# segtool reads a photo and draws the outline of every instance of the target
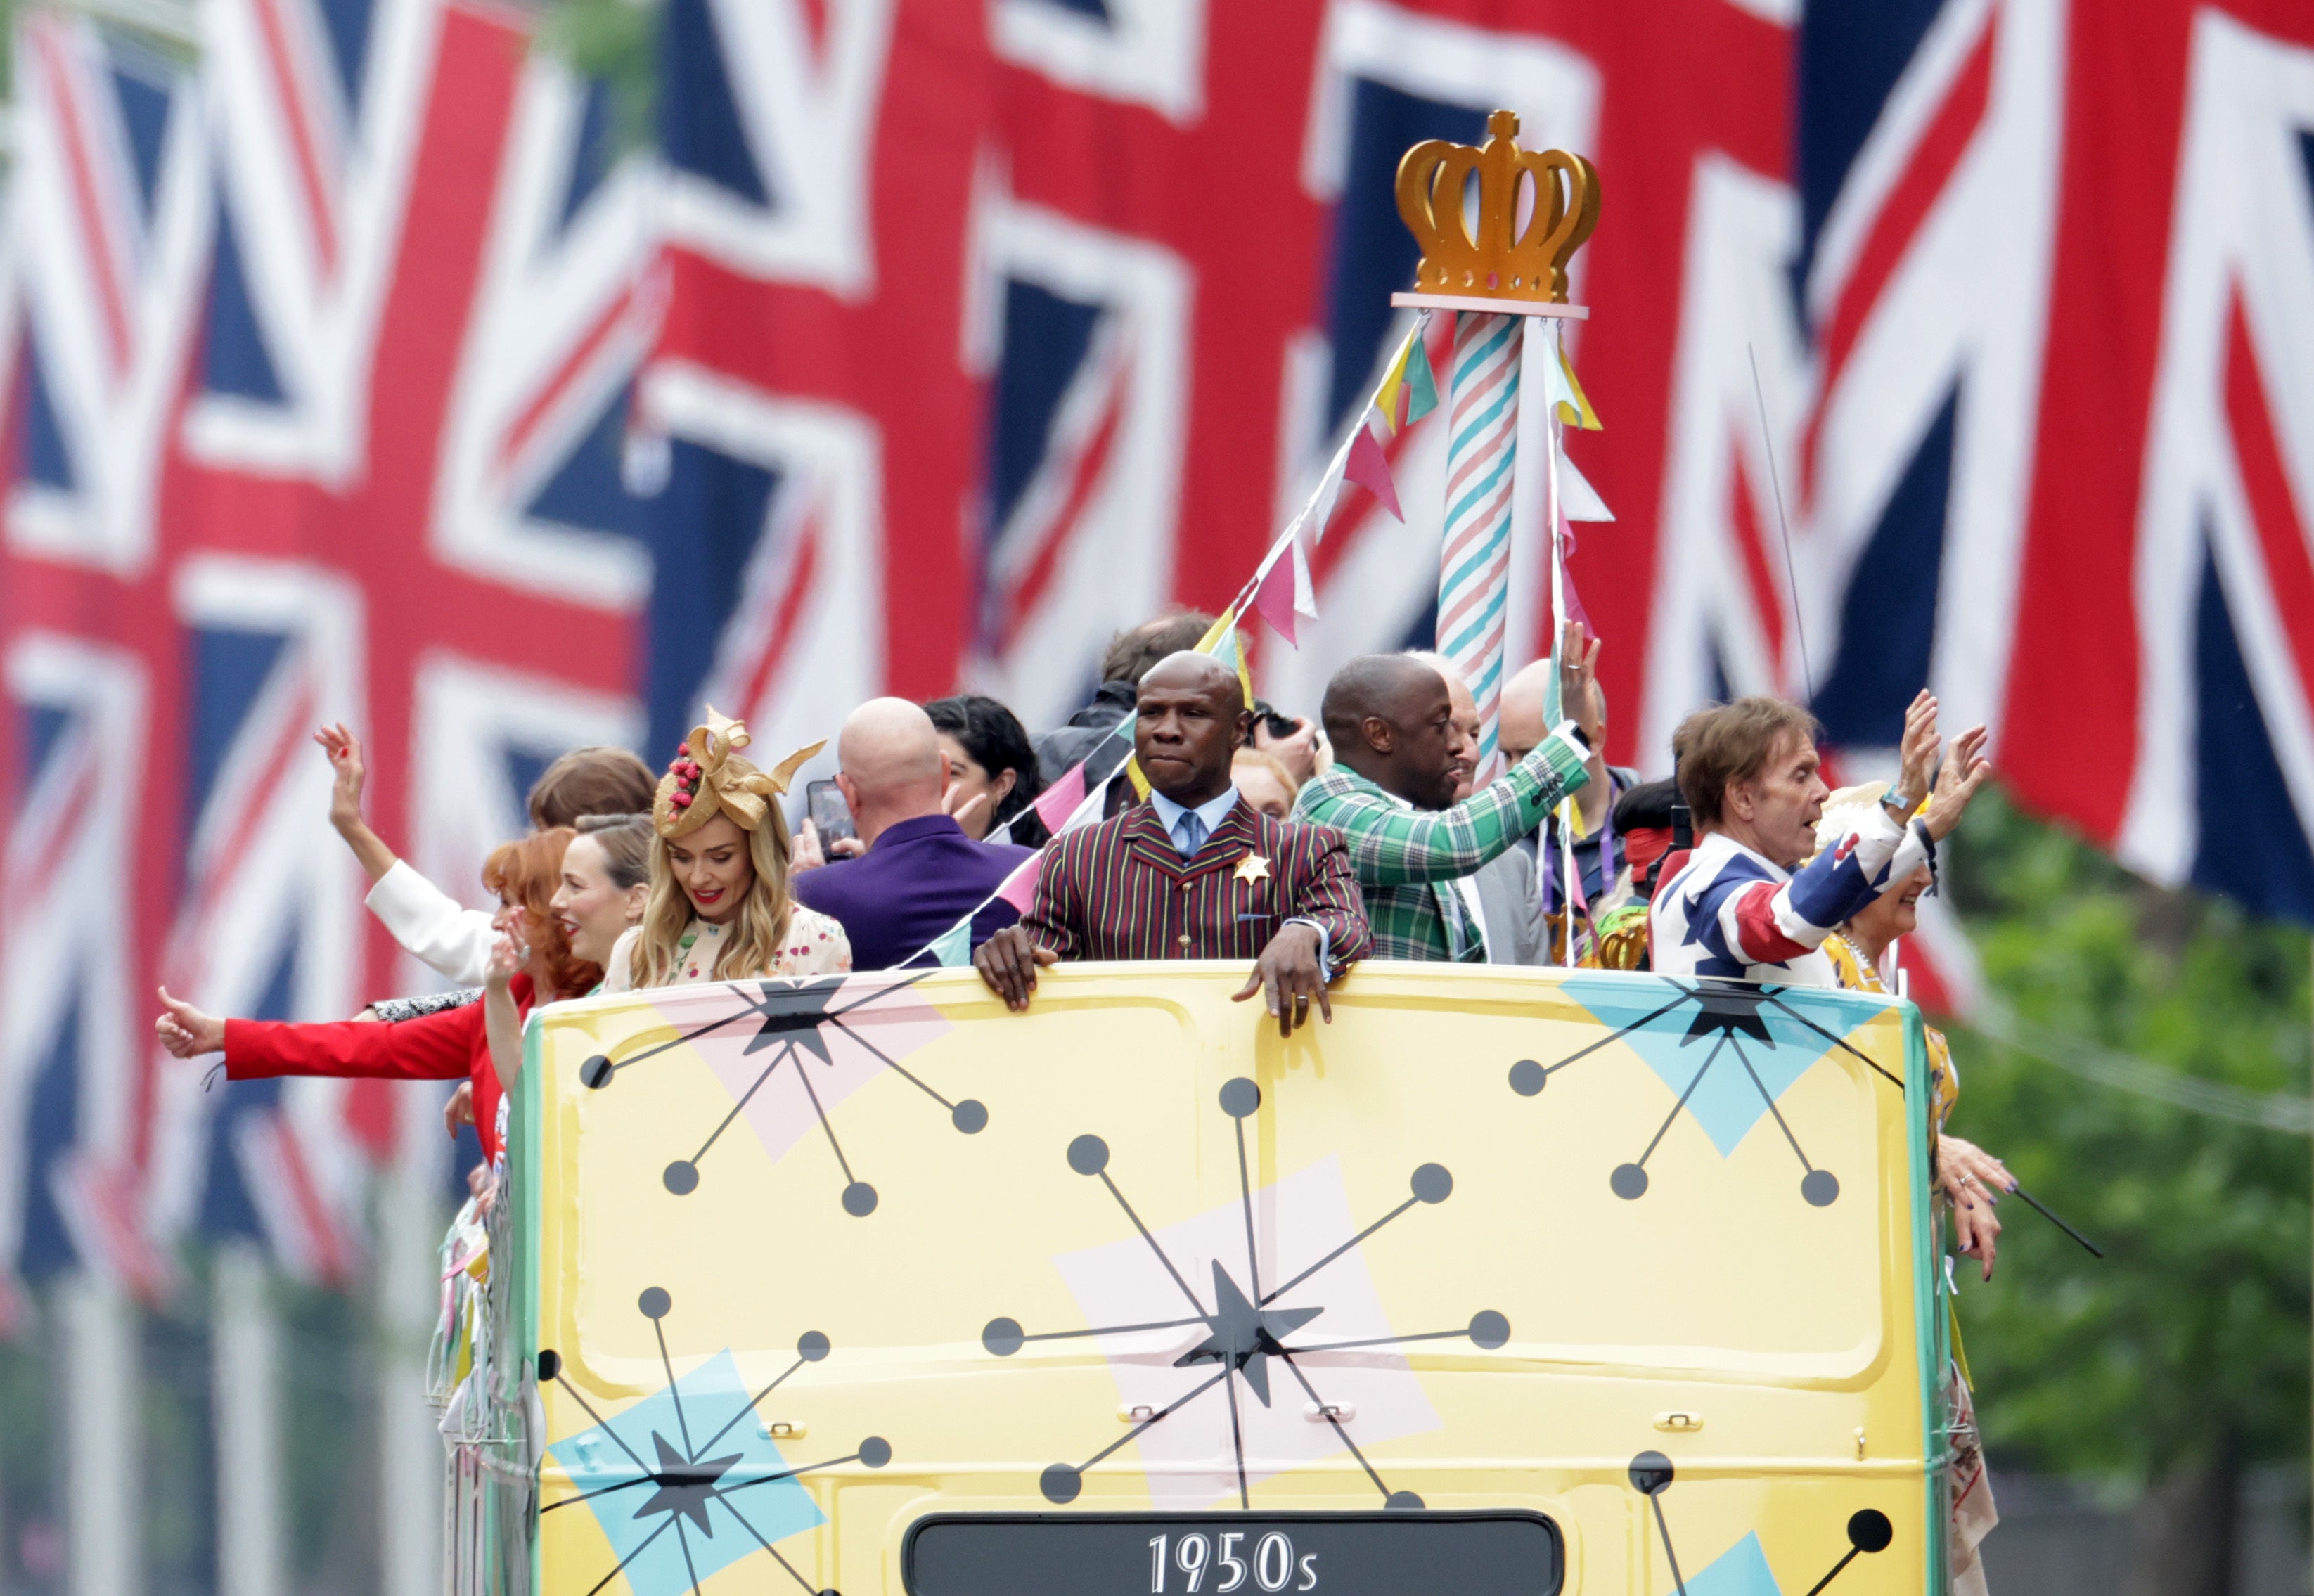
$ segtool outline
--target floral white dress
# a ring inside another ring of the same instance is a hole
[[[789,925],[773,969],[764,974],[785,975],[849,973],[853,966],[848,937],[839,921],[799,904],[791,905]],[[722,949],[726,928],[693,918],[678,943],[678,964],[668,985],[690,984],[715,981],[715,966]],[[601,991],[610,994],[631,990],[632,950],[640,928],[630,927],[613,946]]]

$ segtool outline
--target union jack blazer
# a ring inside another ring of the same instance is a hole
[[[1056,839],[1042,869],[1031,912],[1020,923],[1032,940],[1070,960],[1252,960],[1287,920],[1306,919],[1324,926],[1335,970],[1368,955],[1373,942],[1361,895],[1340,833],[1327,826],[1276,821],[1241,801],[1229,811],[1192,859],[1182,860],[1152,806],[1143,803],[1096,825],[1081,827]]]

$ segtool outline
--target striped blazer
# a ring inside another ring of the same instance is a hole
[[[1020,924],[1038,945],[1075,960],[1253,960],[1286,920],[1307,919],[1324,925],[1335,969],[1369,955],[1372,939],[1361,895],[1339,833],[1328,826],[1276,821],[1241,801],[1227,813],[1192,860],[1181,860],[1152,806],[1141,803],[1106,821],[1064,833],[1049,845],[1031,910]]]

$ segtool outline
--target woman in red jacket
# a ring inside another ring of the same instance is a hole
[[[486,1161],[495,1167],[502,1153],[499,1105],[504,1087],[490,1060],[483,1003],[474,1002],[394,1024],[352,1021],[296,1024],[216,1018],[172,997],[163,988],[155,1034],[167,1051],[183,1059],[223,1050],[229,1080],[299,1075],[472,1081],[477,1128]],[[546,1001],[584,994],[600,979],[600,966],[577,959],[561,921],[549,908],[561,883],[564,852],[576,832],[557,827],[499,847],[487,860],[482,881],[501,901],[495,924],[501,937],[501,956],[519,955],[523,969],[509,983],[518,1015],[526,1016],[542,992]]]

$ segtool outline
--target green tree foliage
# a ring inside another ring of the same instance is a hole
[[[1988,1285],[1964,1259],[1959,1311],[1988,1449],[1997,1464],[2153,1484],[2194,1469],[2226,1472],[2262,1460],[2303,1462],[2309,1448],[2310,1189],[2314,1151],[2304,1136],[2201,1114],[2087,1080],[1964,1028],[1952,1036],[1963,1087],[1950,1128],[2001,1156],[2024,1186],[2105,1247],[2098,1262],[2013,1197],[2002,1204],[1999,1271]],[[2310,940],[2303,930],[2254,919],[2223,899],[2150,887],[2073,836],[1996,801],[1978,804],[1956,844],[1946,877],[1996,993],[2027,1021],[2258,1095],[2309,1091]]]
[[[658,7],[643,0],[551,0],[543,13],[538,37],[542,47],[564,60],[573,70],[608,85],[614,107],[614,142],[618,154],[649,145],[653,140],[657,84],[656,32],[659,20]]]

